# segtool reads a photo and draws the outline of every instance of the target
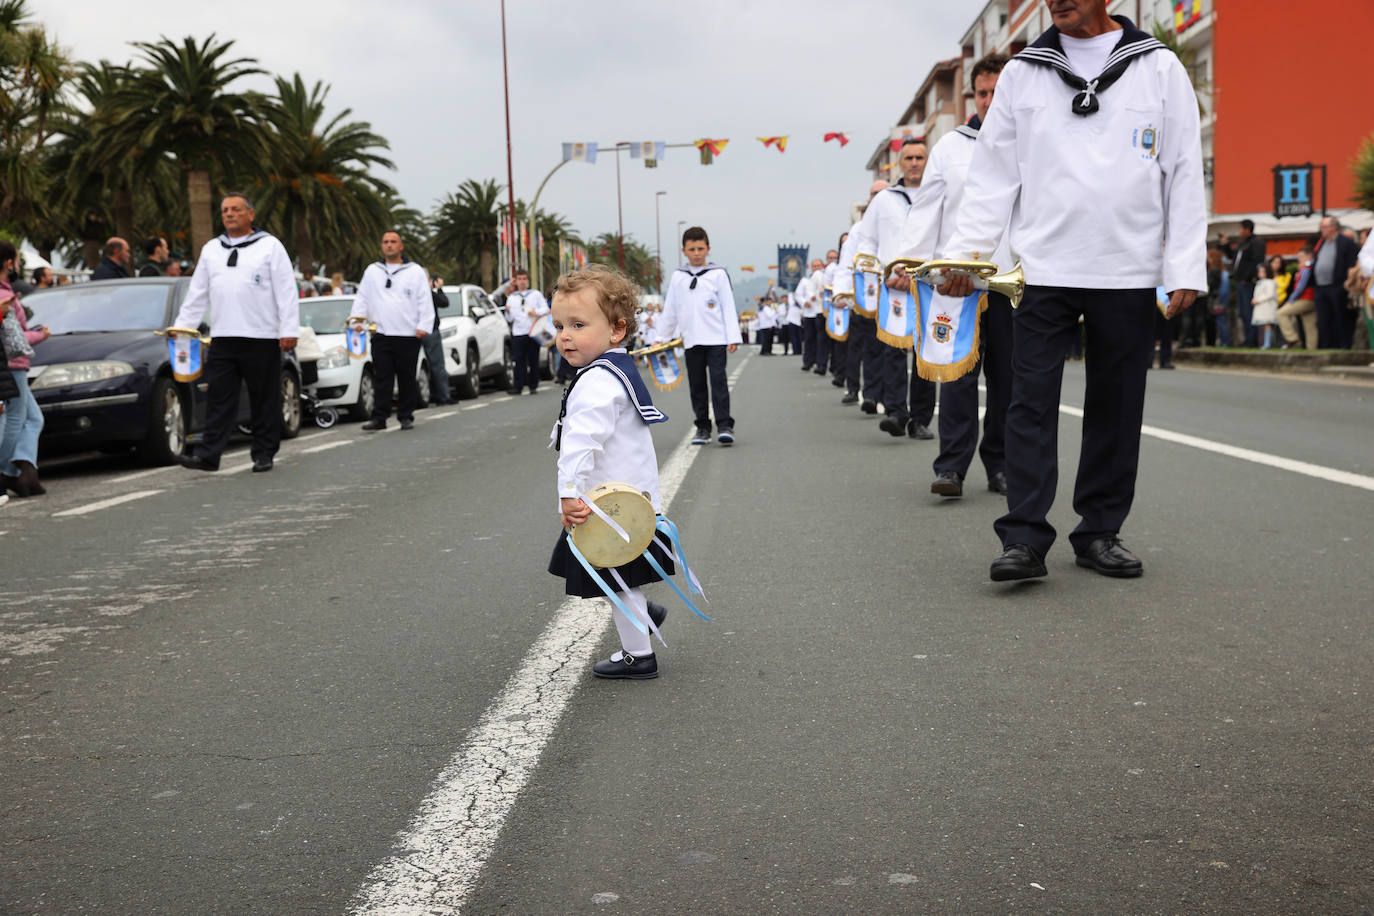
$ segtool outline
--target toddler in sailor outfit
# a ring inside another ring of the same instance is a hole
[[[593,511],[581,496],[607,482],[625,482],[647,495],[656,514],[662,515],[656,454],[648,425],[668,419],[654,405],[624,344],[635,332],[638,288],[620,272],[597,265],[561,276],[551,305],[557,351],[578,372],[564,394],[562,408],[551,438],[558,451],[558,490],[563,531],[552,554],[548,571],[565,579],[565,593],[586,598],[607,596],[623,649],[595,665],[592,673],[601,678],[650,679],[658,676],[658,666],[650,641],[650,630],[657,631],[666,616],[666,608],[647,601],[641,587],[675,573],[674,554],[657,536],[643,555],[617,568],[595,570],[582,561],[570,541],[569,530],[588,521]],[[620,607],[607,589],[615,591]]]

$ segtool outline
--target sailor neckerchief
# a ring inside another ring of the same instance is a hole
[[[238,249],[246,247],[255,243],[268,235],[266,232],[256,227],[253,227],[248,238],[242,242],[234,243],[227,234],[223,234],[218,238],[223,248],[231,251],[226,262],[226,267],[236,267],[238,260]]]
[[[387,276],[385,284],[385,288],[391,288],[392,284],[392,277],[414,263],[407,258],[403,257],[400,265],[394,270],[388,270],[386,260],[380,260],[376,263]]]
[[[1017,54],[1014,58],[1054,69],[1065,83],[1077,91],[1072,100],[1071,109],[1076,115],[1087,116],[1099,111],[1098,96],[1116,82],[1136,57],[1167,48],[1164,44],[1140,30],[1125,16],[1112,16],[1123,28],[1123,34],[1109,55],[1104,69],[1097,77],[1089,81],[1073,71],[1067,56],[1064,52],[1058,28],[1052,25],[1032,44]]]
[[[955,128],[955,132],[976,141],[981,127],[981,119],[975,114],[968,122]]]
[[[718,265],[708,264],[695,272],[689,267],[683,267],[678,269],[692,278],[689,285],[689,289],[695,290],[699,278],[711,270],[718,269],[722,269]]]
[[[578,381],[591,369],[599,367],[611,372],[623,386],[632,404],[646,424],[665,422],[669,418],[653,405],[651,397],[640,376],[634,360],[624,349],[616,349],[605,353],[578,371],[564,391],[554,432],[554,449],[561,452],[561,436],[569,397]]]

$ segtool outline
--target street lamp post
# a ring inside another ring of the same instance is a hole
[[[662,296],[662,269],[661,246],[661,235],[659,219],[659,198],[666,195],[667,191],[657,191],[655,195],[656,248],[657,282],[658,294]]]
[[[681,220],[676,222],[676,239],[681,240],[682,226],[685,225],[686,220]],[[681,247],[679,247],[678,260],[678,267],[682,266],[682,258]]]

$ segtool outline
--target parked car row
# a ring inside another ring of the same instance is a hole
[[[45,324],[53,335],[37,349],[29,375],[32,391],[46,419],[39,445],[44,455],[95,449],[112,453],[134,449],[146,464],[169,464],[204,430],[207,381],[178,382],[173,378],[166,341],[153,333],[171,325],[189,286],[188,278],[153,277],[83,283],[35,291],[23,299],[35,314],[31,325]],[[361,360],[348,355],[343,326],[354,304],[351,296],[311,297],[301,301],[301,323],[314,329],[325,356],[316,363],[318,379],[303,371],[294,351],[284,355],[281,370],[283,439],[297,436],[302,425],[302,383],[311,384],[313,407],[339,406],[360,419],[370,415],[374,398],[370,345]],[[513,363],[509,325],[479,286],[445,286],[450,304],[440,312],[440,331],[451,384],[457,397],[476,397],[484,380],[504,391],[510,386]],[[423,354],[416,372],[423,402],[430,400],[430,368]],[[246,387],[240,394],[239,419],[246,422],[250,413]]]

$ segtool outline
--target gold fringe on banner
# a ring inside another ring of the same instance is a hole
[[[915,370],[922,379],[934,382],[951,382],[961,378],[976,367],[981,357],[981,316],[987,307],[987,294],[985,291],[980,297],[975,320],[975,327],[973,344],[968,355],[956,362],[948,364],[930,363],[921,358],[920,350],[918,346],[915,362]],[[921,341],[925,340],[924,328],[922,328]]]

